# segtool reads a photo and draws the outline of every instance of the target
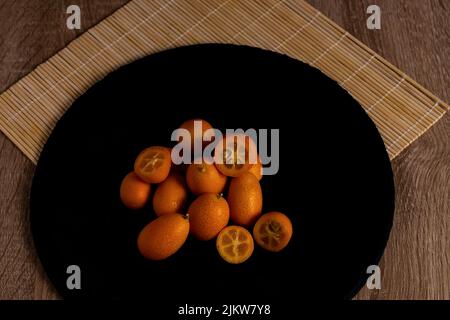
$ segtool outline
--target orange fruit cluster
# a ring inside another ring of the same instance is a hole
[[[216,239],[216,247],[219,254],[228,263],[237,264],[248,260],[254,251],[254,241],[262,248],[275,253],[287,247],[293,232],[291,222],[287,216],[280,212],[271,212],[261,215],[263,208],[263,199],[261,187],[259,182],[262,178],[262,164],[255,144],[249,136],[241,135],[226,135],[219,140],[214,150],[214,163],[203,162],[191,164],[183,170],[182,166],[172,165],[170,148],[159,146],[148,147],[139,154],[134,165],[134,171],[125,176],[120,187],[120,198],[126,207],[132,209],[142,208],[149,202],[154,184],[158,184],[152,200],[153,210],[158,217],[143,228],[138,237],[137,246],[143,257],[152,260],[161,260],[169,257],[181,248],[190,234],[198,240],[206,241]],[[191,133],[192,143],[206,147],[205,141],[195,141],[194,136],[194,121],[202,121],[203,132],[213,127],[204,120],[188,120],[180,126]],[[187,203],[190,193],[196,197],[190,204]],[[252,152],[256,152],[256,157],[252,157]],[[247,230],[252,227],[252,234]]]

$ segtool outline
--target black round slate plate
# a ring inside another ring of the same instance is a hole
[[[387,242],[393,218],[394,200],[393,179],[389,159],[377,129],[359,104],[343,89],[319,71],[289,57],[259,49],[241,46],[211,44],[185,47],[157,53],[121,68],[96,84],[77,100],[57,124],[43,151],[36,170],[31,193],[31,228],[36,248],[46,272],[60,294],[66,298],[144,298],[154,305],[169,301],[176,303],[197,302],[225,303],[226,301],[291,304],[305,298],[351,298],[367,280],[366,268],[378,263]],[[154,216],[151,206],[136,212],[125,209],[118,198],[121,179],[132,169],[135,157],[143,148],[153,145],[170,145],[171,132],[185,120],[193,118],[205,118],[218,129],[235,128],[280,129],[280,166],[278,174],[264,177],[261,182],[264,191],[264,211],[278,210],[287,213],[293,222],[294,234],[288,247],[276,255],[257,248],[250,260],[242,265],[228,265],[216,253],[214,241],[200,242],[190,239],[178,253],[165,261],[157,262],[147,261],[140,257],[136,247],[136,239],[139,232]],[[66,286],[68,265],[78,265],[81,269],[81,290],[69,290]]]

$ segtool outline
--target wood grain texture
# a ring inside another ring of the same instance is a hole
[[[382,291],[361,290],[357,298],[362,299],[450,299],[450,114],[447,115],[392,162],[396,188],[396,212],[393,230],[382,263]],[[387,1],[338,1],[316,0],[311,2],[314,6],[366,44],[445,101],[450,101],[450,19],[450,3],[446,1],[429,0],[425,1]],[[366,29],[364,12],[369,4],[378,4],[382,11],[382,29],[377,32]]]
[[[357,298],[366,299],[450,298],[450,151],[450,116],[448,113],[443,119],[393,162],[397,192],[396,215],[394,229],[382,264],[383,278],[381,291],[362,290]],[[450,7],[447,1],[439,0],[363,1],[311,0],[310,3],[369,46],[447,102],[450,100],[450,62],[447,58],[450,54]],[[32,245],[28,224],[28,196],[34,167],[14,146],[11,142],[0,135],[0,298],[15,299],[54,299],[57,295],[40,268]],[[0,92],[6,88],[64,46],[78,34],[65,28],[66,7],[75,1],[17,1],[7,0],[0,2]],[[83,31],[125,3],[125,0],[103,1],[76,0],[82,11]],[[366,9],[369,4],[379,4],[382,10],[382,30],[372,32],[366,28]]]
[[[117,67],[152,53],[173,47],[197,43],[220,42],[248,45],[283,53],[317,67],[324,73],[339,83],[354,96],[376,124],[386,146],[390,159],[394,158],[440,119],[450,107],[390,63],[304,1],[292,0],[260,0],[256,2],[223,0],[164,0],[157,2],[150,0],[133,0],[72,42],[0,95],[0,126],[4,134],[13,141],[35,164],[46,141],[58,119],[77,97]]]
[[[98,0],[94,1],[84,0],[73,1],[47,0],[6,0],[0,2],[0,93],[65,46],[79,34],[83,32],[127,2],[126,0]],[[33,248],[28,222],[28,205],[31,182],[35,166],[0,132],[0,299],[57,299],[57,294],[43,272]],[[69,31],[66,27],[66,7],[74,3],[78,4],[82,11],[82,29],[78,31]]]

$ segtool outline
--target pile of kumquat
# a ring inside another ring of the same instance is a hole
[[[216,144],[213,163],[202,161],[186,165],[173,165],[171,155],[171,149],[163,146],[153,146],[145,149],[138,155],[134,164],[134,170],[125,176],[120,187],[120,197],[124,205],[130,209],[141,209],[151,200],[157,218],[144,227],[137,239],[138,248],[143,257],[152,260],[162,260],[176,253],[183,245],[190,234],[197,239],[206,241],[215,239],[218,253],[227,263],[238,264],[244,262],[253,254],[255,240],[260,247],[273,252],[277,252],[287,247],[293,232],[291,221],[286,215],[280,212],[271,212],[263,214],[263,199],[261,187],[259,182],[262,178],[263,167],[259,156],[256,152],[256,161],[251,161],[250,150],[256,150],[256,145],[248,135],[224,135]],[[194,132],[194,121],[201,121],[203,132],[213,127],[204,120],[188,120],[179,127],[189,131],[191,135],[191,144],[195,145]],[[188,204],[188,200],[190,195],[195,195],[195,200]],[[242,144],[236,142],[241,138],[246,142]],[[252,234],[247,230],[252,227]],[[206,147],[202,140],[202,148]]]

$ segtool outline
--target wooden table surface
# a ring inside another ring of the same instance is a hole
[[[393,230],[382,263],[382,290],[362,290],[356,298],[365,299],[450,299],[450,113],[446,116],[397,158],[392,162],[396,187],[396,212]],[[310,3],[377,52],[396,65],[446,102],[450,100],[450,2],[446,0],[309,0]],[[126,0],[0,0],[0,93],[66,45],[77,36],[127,2]],[[0,134],[0,299],[56,299],[58,296],[41,268],[33,247],[28,222],[28,201],[34,166],[4,135]],[[79,31],[69,31],[66,26],[66,7],[77,3],[81,8],[83,28]],[[368,30],[366,26],[366,7],[371,4],[379,5],[382,12],[382,30]]]

